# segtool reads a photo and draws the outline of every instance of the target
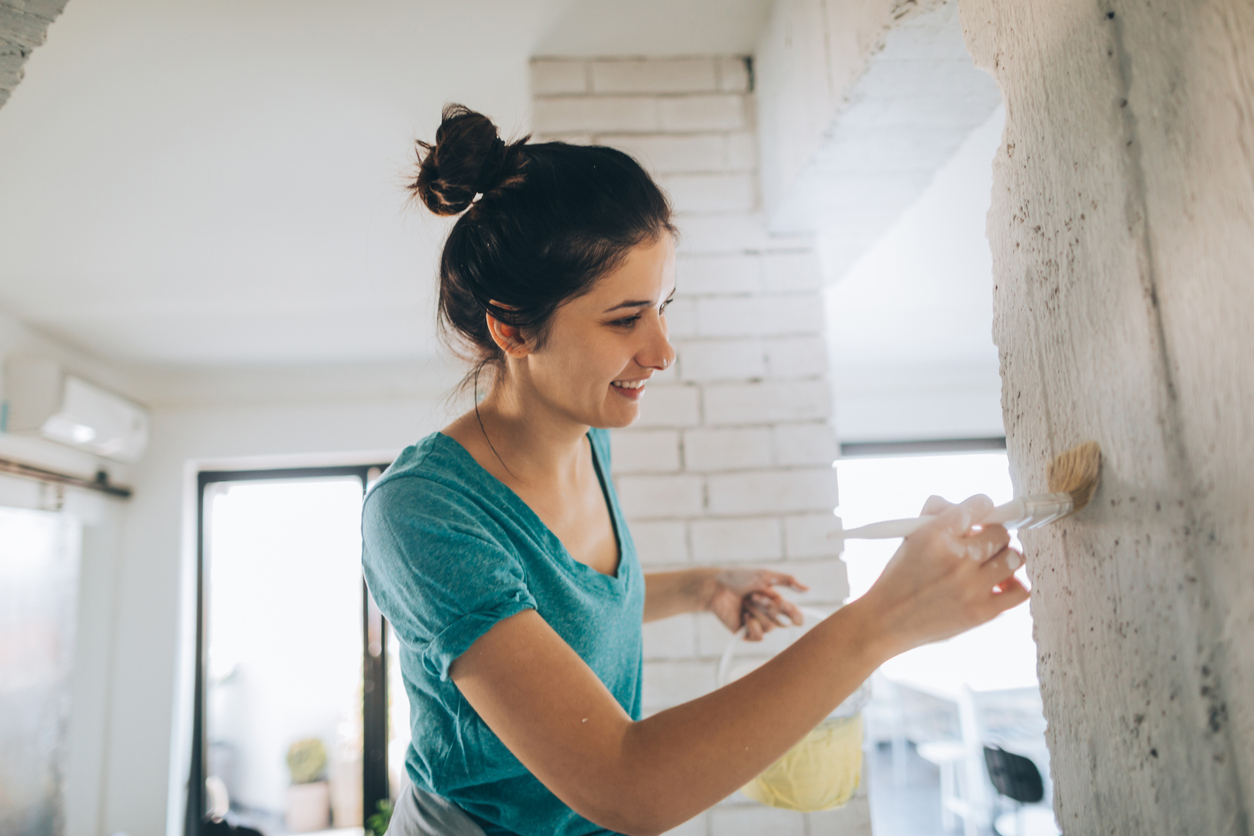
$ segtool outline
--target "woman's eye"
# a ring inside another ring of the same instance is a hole
[[[633,325],[636,321],[640,319],[640,315],[638,314],[633,316],[613,321],[611,324],[618,326],[623,326],[625,327]]]

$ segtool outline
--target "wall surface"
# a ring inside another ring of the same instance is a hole
[[[14,89],[24,77],[24,64],[32,51],[44,43],[48,26],[62,11],[68,0],[0,0],[0,108],[4,105]]]
[[[108,746],[103,765],[106,780],[96,832],[147,836],[181,833],[190,754],[195,602],[196,472],[206,469],[376,463],[389,460],[404,447],[447,423],[449,405],[437,395],[425,398],[341,400],[285,405],[208,406],[154,409],[150,448],[135,470],[135,495],[127,510],[123,556],[118,565],[113,671],[109,697]]]
[[[649,385],[637,426],[613,433],[615,481],[645,569],[705,565],[768,565],[797,575],[812,591],[795,599],[830,612],[848,595],[845,567],[825,533],[835,528],[836,478],[832,466],[836,450],[824,333],[826,328],[819,265],[810,240],[770,236],[760,210],[750,73],[743,58],[729,57],[659,60],[537,60],[532,66],[536,131],[544,137],[612,145],[633,154],[654,173],[673,199],[680,233],[676,296],[666,315],[678,362]],[[731,636],[713,616],[680,616],[645,626],[644,708],[651,713],[712,691],[717,663]],[[760,806],[739,793],[671,832],[679,836],[736,836],[740,834],[870,834],[869,807],[864,794],[839,811],[806,815]]]
[[[824,274],[829,282],[838,280],[853,261],[886,232],[975,128],[984,123],[999,101],[995,84],[974,66],[964,46],[956,0],[782,0],[776,3],[757,49],[754,66],[759,85],[762,182],[770,230],[782,233],[819,232]]]
[[[1025,536],[1059,821],[1067,833],[1248,834],[1254,793],[1254,655],[1248,643],[1254,623],[1254,470],[1249,439],[1254,438],[1254,281],[1254,5],[1220,0],[1191,3],[960,0],[971,53],[1002,87],[1008,113],[988,221],[996,281],[994,335],[1000,350],[1009,449],[1018,488],[1040,491],[1050,457],[1087,438],[1101,442],[1104,482],[1091,508],[1074,519]]]

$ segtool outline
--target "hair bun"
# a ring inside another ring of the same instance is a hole
[[[468,208],[477,194],[488,194],[511,180],[520,161],[519,149],[527,138],[508,146],[499,136],[496,126],[485,116],[460,104],[450,104],[444,108],[434,144],[419,141],[419,165],[416,179],[408,186],[433,213],[440,215],[456,215]]]

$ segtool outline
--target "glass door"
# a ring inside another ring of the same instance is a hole
[[[205,816],[259,829],[265,836],[333,831],[360,834],[379,800],[389,799],[386,750],[388,689],[386,680],[387,628],[366,591],[361,572],[360,512],[370,468],[354,468],[201,474],[200,650],[191,790],[203,788],[201,798],[189,797],[189,833],[198,833]]]

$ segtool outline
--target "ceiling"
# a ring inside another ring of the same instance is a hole
[[[745,54],[751,52],[769,10],[770,0],[484,0],[352,3],[323,0],[72,0],[26,65],[26,77],[0,114],[0,308],[62,340],[119,363],[144,368],[211,368],[405,360],[433,354],[434,265],[445,224],[405,204],[404,182],[415,138],[431,136],[445,101],[461,101],[492,116],[506,134],[526,131],[529,117],[528,59],[535,55]]]

